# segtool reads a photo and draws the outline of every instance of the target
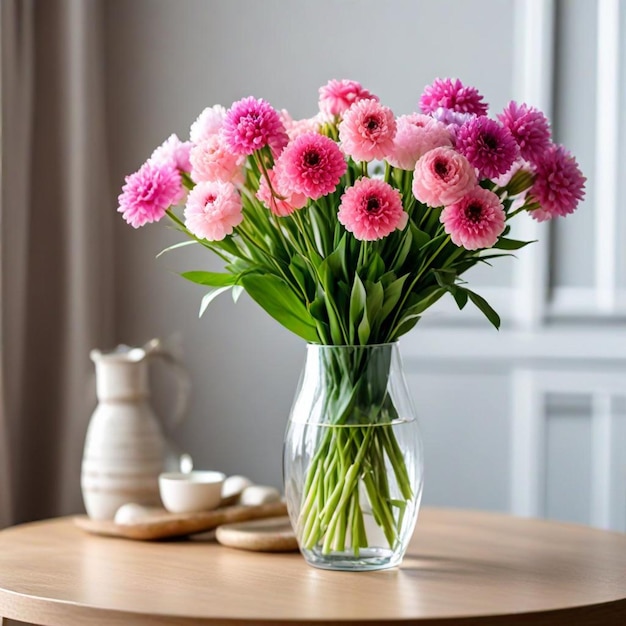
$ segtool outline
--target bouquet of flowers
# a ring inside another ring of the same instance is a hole
[[[332,80],[319,90],[319,112],[310,119],[294,120],[286,110],[278,111],[264,100],[248,97],[233,103],[228,110],[218,105],[205,109],[191,127],[189,142],[171,135],[126,182],[119,198],[119,211],[134,228],[166,218],[187,238],[168,249],[190,244],[203,246],[224,260],[224,272],[188,271],[182,276],[208,288],[200,312],[219,294],[231,289],[235,300],[244,289],[263,309],[288,329],[312,344],[353,346],[392,343],[415,326],[424,312],[447,293],[462,310],[469,300],[498,328],[499,314],[461,279],[471,267],[508,254],[530,243],[509,238],[509,220],[523,212],[541,221],[572,213],[584,195],[584,180],[574,157],[563,146],[553,143],[548,119],[537,108],[512,102],[493,119],[479,91],[456,80],[437,80],[421,93],[418,112],[397,116],[372,93],[353,80]],[[300,522],[303,544],[340,547],[351,527],[354,552],[366,544],[353,500],[358,496],[358,476],[385,462],[393,468],[407,502],[412,496],[400,447],[386,429],[364,430],[348,444],[330,430],[309,467]],[[328,422],[336,427],[349,423],[360,410],[372,412],[372,403],[381,424],[394,421],[393,407],[374,401],[371,381],[363,381],[364,363],[329,363],[338,391],[328,399]],[[395,542],[399,517],[388,511],[402,508],[402,502],[369,485],[370,504],[391,545]],[[313,478],[328,459],[339,459],[330,478],[318,484]]]

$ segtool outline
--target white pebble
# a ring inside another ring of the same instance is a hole
[[[245,488],[242,493],[239,500],[240,504],[247,506],[253,506],[280,501],[281,497],[280,493],[275,487],[257,485],[253,485]]]
[[[121,525],[130,525],[141,521],[147,518],[165,513],[162,509],[151,507],[146,507],[142,505],[134,503],[128,503],[121,506],[117,511],[114,518],[114,522]]]
[[[251,480],[244,476],[238,475],[231,476],[228,476],[225,480],[222,487],[222,498],[228,498],[242,493],[245,489],[253,484]]]

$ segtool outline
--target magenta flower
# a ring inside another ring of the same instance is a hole
[[[493,247],[504,230],[506,216],[498,196],[490,191],[480,187],[476,187],[452,205],[445,207],[441,214],[440,220],[444,225],[445,232],[449,234],[453,243],[468,250],[474,250]]]
[[[535,181],[529,193],[540,203],[542,208],[530,211],[531,216],[537,220],[542,221],[559,216],[565,216],[571,213],[576,209],[578,202],[584,198],[585,179],[575,159],[563,146],[553,143],[535,167]]]
[[[324,86],[320,87],[319,92],[319,107],[321,112],[327,115],[334,116],[341,116],[355,103],[365,99],[369,99],[378,101],[378,97],[372,94],[359,83],[355,81],[343,79],[344,80],[331,80]]]
[[[479,170],[479,178],[496,178],[510,170],[518,155],[518,147],[514,138],[509,130],[494,120],[481,116],[470,120],[458,129],[456,136],[456,149],[467,158],[472,165]]]
[[[339,126],[339,136],[343,151],[357,161],[370,161],[374,159],[383,159],[392,151],[394,138],[396,133],[396,122],[392,111],[387,107],[382,106],[375,100],[361,100],[348,109],[345,113],[342,121]]]
[[[338,214],[339,221],[348,231],[353,233],[356,239],[370,241],[384,238],[396,229],[404,229],[408,221],[408,215],[403,209],[401,193],[380,179],[361,178],[351,187],[347,188],[341,198]]]
[[[226,147],[224,138],[218,134],[214,134],[192,147],[190,158],[192,179],[196,182],[207,182],[214,181],[231,182],[241,185],[244,181],[244,173],[242,168],[244,160],[243,156],[234,154]]]
[[[191,168],[190,159],[191,142],[183,142],[173,133],[166,141],[154,150],[149,160],[151,162],[157,164],[169,163],[179,170],[189,172]]]
[[[234,227],[241,223],[243,219],[241,198],[232,184],[223,182],[200,182],[190,191],[184,213],[185,225],[190,232],[199,238],[203,238],[209,241],[217,241],[222,240],[228,235],[232,234]]]
[[[512,100],[498,117],[504,127],[508,128],[518,145],[522,157],[532,163],[536,163],[541,159],[544,152],[549,148],[551,141],[549,122],[543,113],[537,109],[523,104],[519,105]]]
[[[307,195],[300,193],[290,193],[284,189],[282,182],[273,170],[268,170],[267,172],[271,183],[272,189],[271,191],[265,176],[261,176],[259,187],[256,196],[272,213],[280,217],[286,217],[296,210],[305,206],[308,200]]]
[[[226,109],[220,105],[213,105],[215,106],[205,108],[200,114],[194,123],[190,126],[190,140],[194,143],[199,143],[207,139],[212,135],[219,133],[226,115]]]
[[[135,228],[160,220],[170,206],[178,203],[184,197],[184,190],[179,172],[170,162],[156,163],[148,161],[136,172],[126,177],[122,192],[118,198],[119,206],[118,210],[129,224]]]
[[[327,137],[314,133],[305,133],[290,143],[284,150],[276,162],[274,170],[281,181],[284,190],[290,195],[298,193],[315,200],[334,191],[347,168],[343,154],[335,142]]]
[[[222,130],[228,147],[237,155],[249,155],[268,145],[276,157],[288,143],[288,137],[277,112],[266,100],[248,97],[234,103],[228,111],[223,123]]]
[[[468,113],[480,116],[486,116],[488,105],[482,101],[482,96],[474,87],[465,87],[460,80],[442,79],[437,78],[432,85],[426,87],[420,98],[419,106],[424,113],[433,113],[440,107],[461,113]]]
[[[444,125],[428,116],[419,114],[414,114],[397,117],[397,128],[391,152],[387,156],[387,160],[392,166],[405,170],[413,170],[418,159],[431,149],[444,146],[452,146],[452,138],[450,133]]]
[[[477,184],[475,170],[465,157],[448,147],[440,147],[429,151],[416,162],[412,187],[413,193],[419,201],[432,207],[437,207],[452,204],[472,190]]]

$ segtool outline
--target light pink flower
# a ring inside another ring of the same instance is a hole
[[[341,116],[355,103],[361,100],[368,99],[378,101],[378,97],[372,94],[359,83],[355,81],[345,79],[341,80],[335,80],[333,79],[319,89],[319,107],[321,112],[331,116]]]
[[[190,129],[190,140],[194,143],[199,143],[207,139],[212,135],[217,134],[220,130],[226,115],[226,109],[220,105],[213,105],[215,106],[205,108],[192,125]]]
[[[351,187],[347,188],[342,196],[338,214],[339,221],[348,231],[353,233],[356,239],[370,241],[384,238],[396,229],[404,229],[408,221],[408,215],[403,209],[401,193],[382,180],[366,178],[361,178]]]
[[[284,217],[305,206],[308,200],[307,195],[300,193],[289,193],[281,183],[280,179],[276,174],[274,170],[267,170],[274,193],[273,195],[265,176],[261,176],[259,187],[256,196],[272,213],[280,217]]]
[[[122,213],[124,219],[135,229],[147,223],[159,221],[165,214],[169,207],[178,203],[184,197],[184,190],[179,172],[170,162],[158,163],[148,161],[136,172],[126,177],[122,192],[118,198],[119,205],[118,212]]]
[[[234,227],[241,223],[243,219],[241,198],[236,189],[231,183],[223,182],[200,182],[189,193],[184,213],[185,225],[191,233],[198,237],[211,241],[223,240],[226,236],[232,234]]]
[[[396,121],[390,108],[382,106],[376,100],[361,100],[348,109],[345,113],[342,121],[339,126],[339,135],[342,150],[356,161],[370,161],[374,159],[383,159],[391,152],[396,131]]]
[[[584,199],[586,179],[583,175],[574,156],[561,145],[553,144],[544,154],[541,160],[536,164],[535,173],[535,181],[529,193],[540,203],[542,208],[530,211],[531,216],[538,221],[543,221],[560,216],[564,217],[575,210],[580,200]]]
[[[504,230],[505,226],[505,213],[498,196],[492,192],[477,186],[462,198],[442,211],[440,221],[444,224],[445,232],[449,234],[453,243],[468,250],[474,250],[493,247]]]
[[[392,166],[405,170],[413,170],[418,159],[431,149],[444,146],[452,146],[452,137],[445,125],[428,116],[419,114],[404,115],[397,118],[397,129],[391,152],[387,155],[387,159]]]
[[[191,142],[183,142],[173,133],[166,141],[154,150],[149,160],[156,164],[169,163],[179,170],[189,172],[191,168],[190,159]]]
[[[192,179],[196,182],[206,182],[213,181],[232,182],[236,184],[244,183],[244,175],[242,167],[245,157],[233,153],[227,148],[222,135],[211,135],[206,139],[197,144],[192,148],[190,158]]]
[[[455,202],[472,190],[477,184],[476,174],[472,166],[465,157],[448,147],[440,147],[429,151],[417,161],[414,174],[412,189],[415,196],[420,202],[435,207],[449,205]]]
[[[317,199],[334,191],[347,168],[347,164],[341,151],[336,143],[328,137],[315,133],[305,133],[290,143],[284,150],[276,162],[274,170],[281,181],[282,188],[287,195],[304,194],[308,198]]]
[[[301,135],[310,132],[318,132],[322,123],[322,116],[319,114],[311,118],[306,118],[298,120],[294,120],[286,109],[282,109],[279,113],[280,118],[286,131],[290,141],[292,141]]]

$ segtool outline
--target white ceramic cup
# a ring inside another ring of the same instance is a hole
[[[162,502],[165,508],[172,513],[185,513],[205,511],[217,508],[221,501],[222,486],[225,479],[225,474],[215,471],[192,471],[188,473],[168,472],[159,474],[159,489]]]

